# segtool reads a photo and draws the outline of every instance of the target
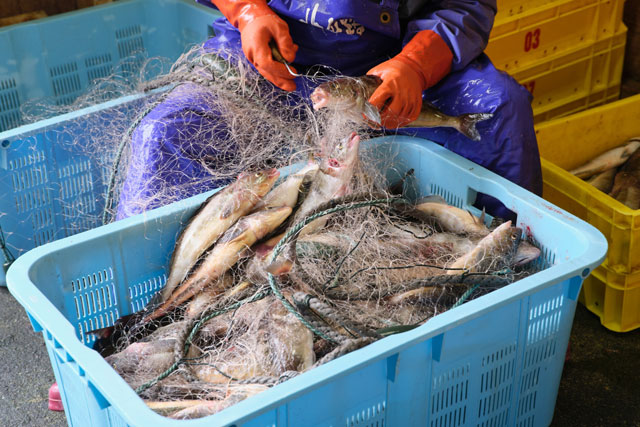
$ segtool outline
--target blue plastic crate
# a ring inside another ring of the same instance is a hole
[[[88,141],[87,126],[95,128],[101,123],[109,124],[114,117],[133,118],[140,110],[143,104],[154,100],[159,90],[149,94],[128,96],[0,133],[0,228],[11,256],[16,258],[34,247],[102,225],[105,195],[111,171],[98,166],[95,155],[87,152],[91,145]],[[4,269],[0,267],[0,286],[6,286]],[[0,250],[0,266],[5,262],[5,255]]]
[[[213,35],[212,22],[222,15],[216,10],[197,4],[192,0],[123,0],[116,2],[0,29],[0,132],[16,127],[24,122],[19,108],[27,101],[44,98],[54,105],[69,105],[96,79],[110,76],[114,71],[119,74],[136,73],[145,59],[160,57],[173,61],[191,46],[201,43]]]
[[[333,426],[547,426],[551,422],[581,281],[605,258],[607,241],[595,228],[502,178],[429,141],[406,137],[385,137],[364,146],[382,159],[396,158],[387,176],[398,178],[410,168],[414,168],[419,195],[434,193],[443,195],[449,202],[472,210],[477,191],[493,195],[518,214],[517,223],[540,243],[543,250],[542,271],[432,318],[419,328],[386,338],[294,378],[212,416],[194,421],[173,421],[152,412],[99,354],[90,348],[87,330],[110,325],[119,317],[140,309],[165,283],[167,268],[177,233],[210,192],[187,199],[153,211],[39,247],[25,254],[8,270],[8,288],[26,310],[36,331],[42,331],[62,397],[69,425],[134,426]]]

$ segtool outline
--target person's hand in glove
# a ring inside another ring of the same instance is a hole
[[[430,30],[424,30],[417,33],[405,46],[399,54],[371,69],[367,74],[376,76],[382,79],[382,83],[370,97],[369,102],[381,111],[382,126],[389,129],[403,126],[417,119],[422,107],[422,92],[440,81],[450,71],[453,58],[453,54],[442,38],[436,33]]]
[[[278,62],[273,58],[270,43],[274,44],[287,62],[293,62],[298,48],[294,43],[290,35],[288,25],[272,10],[268,6],[266,0],[210,0],[229,21],[233,25],[240,31],[242,47],[245,56],[256,68],[262,76],[283,90],[292,91],[296,89],[294,77],[282,63]],[[292,68],[292,72],[296,74],[296,70]]]

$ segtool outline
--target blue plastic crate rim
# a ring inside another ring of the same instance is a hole
[[[105,265],[97,253],[105,249],[118,262],[145,262],[159,251],[167,252],[161,257],[166,260],[173,242],[155,243],[150,252],[146,250],[147,239],[135,239],[140,234],[160,233],[161,237],[174,239],[179,222],[185,220],[212,192],[202,194],[131,218],[41,246],[20,257],[9,270],[7,278],[9,290],[25,308],[36,331],[44,331],[57,380],[63,366],[71,366],[72,377],[78,376],[99,407],[82,408],[97,420],[114,420],[112,425],[222,425],[310,425],[302,418],[311,417],[320,424],[355,395],[366,395],[369,382],[381,381],[387,396],[382,403],[364,402],[355,415],[333,418],[346,420],[349,425],[389,420],[391,424],[410,415],[398,412],[407,405],[423,419],[444,408],[437,391],[440,384],[466,375],[469,396],[474,392],[468,384],[487,389],[486,380],[473,377],[473,370],[481,365],[477,353],[485,342],[492,342],[491,354],[509,354],[512,375],[521,374],[508,389],[509,398],[519,397],[518,403],[503,402],[510,410],[499,416],[508,420],[525,419],[532,410],[543,414],[530,424],[550,423],[577,298],[584,277],[604,259],[607,249],[606,238],[592,226],[504,179],[434,143],[411,137],[384,137],[371,141],[362,148],[387,150],[392,147],[402,162],[417,162],[430,167],[416,169],[416,177],[421,185],[430,178],[448,183],[445,198],[458,201],[469,209],[477,191],[492,195],[518,214],[518,226],[529,231],[544,249],[543,254],[552,265],[538,273],[433,317],[420,327],[404,333],[388,337],[312,370],[206,418],[188,421],[171,420],[153,412],[99,354],[83,344],[77,331],[61,311],[69,308],[59,300],[60,284],[68,264],[86,262]],[[539,394],[526,395],[525,385],[544,380],[528,367],[552,353],[553,357],[541,375],[553,371],[550,388]],[[461,425],[484,417],[463,407],[452,397],[442,396],[453,409]],[[117,287],[130,286],[144,279],[143,274],[113,270]],[[65,410],[74,412],[74,401],[80,398],[74,383]],[[412,394],[424,389],[431,400],[412,403]],[[435,370],[444,361],[447,367],[460,364],[467,367],[444,372]],[[465,345],[472,345],[471,353],[455,353]],[[332,407],[326,407],[327,393],[332,393]],[[490,364],[493,357],[486,356],[481,364]],[[127,257],[126,250],[134,251],[135,259]],[[44,292],[58,298],[55,302],[46,297]],[[541,339],[546,348],[534,348]],[[173,228],[170,234],[163,234],[164,228]],[[557,340],[549,344],[546,334]],[[138,246],[132,250],[127,245],[135,242]],[[74,414],[67,413],[68,420],[74,420]],[[513,313],[519,314],[520,322],[513,318]]]
[[[27,102],[38,100],[57,106],[70,105],[90,87],[94,81],[116,75],[123,79],[138,76],[147,60],[153,58],[167,59],[160,67],[158,61],[154,61],[154,69],[145,69],[145,77],[152,77],[161,70],[168,71],[171,63],[192,46],[199,45],[213,35],[212,22],[222,16],[219,11],[199,4],[192,0],[121,0],[116,2],[70,12],[6,27],[0,29],[0,127],[0,131],[17,127],[24,122],[23,112],[28,108],[31,114],[38,116],[45,112],[40,108]]]

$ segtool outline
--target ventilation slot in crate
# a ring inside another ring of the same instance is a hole
[[[70,163],[59,168],[57,172],[60,185],[60,197],[65,225],[65,236],[69,236],[94,228],[100,224],[99,221],[95,196],[93,179],[91,169],[91,162],[88,158]]]
[[[95,336],[86,332],[111,326],[120,317],[115,289],[113,271],[110,267],[91,274],[83,276],[71,281],[71,285],[78,323],[78,330],[79,336],[84,343],[88,345],[95,341]]]
[[[467,410],[467,402],[469,390],[469,374],[470,366],[467,364],[451,370],[434,378],[433,382],[430,412],[432,414],[431,427],[454,427],[466,424]]]
[[[15,212],[21,216],[25,222],[31,224],[33,243],[37,246],[53,241],[55,228],[51,196],[49,190],[46,186],[47,182],[47,171],[44,152],[40,150],[33,150],[28,155],[17,157],[9,161],[9,171],[11,171],[11,182],[13,190],[13,198],[15,202]]]
[[[529,324],[526,339],[526,349],[524,355],[522,375],[520,386],[520,398],[518,402],[517,416],[518,426],[526,426],[533,425],[538,391],[540,380],[541,371],[550,360],[556,356],[557,350],[557,342],[556,335],[560,328],[561,322],[562,309],[564,302],[564,297],[560,295],[533,307],[529,311]]]
[[[53,67],[50,70],[50,74],[52,81],[53,92],[57,105],[67,105],[73,103],[82,91],[82,86],[78,70],[78,65],[74,62],[68,63]]]
[[[461,208],[463,207],[463,203],[462,199],[444,188],[434,184],[431,184],[430,191],[432,195],[438,195],[444,198],[448,204]]]
[[[0,132],[16,127],[21,123],[20,102],[15,80],[13,79],[0,80]]]
[[[507,424],[509,416],[509,410],[513,388],[512,386],[515,369],[515,363],[517,346],[514,342],[513,344],[483,357],[481,366],[482,370],[480,388],[481,398],[479,402],[478,413],[478,427],[484,427],[501,426]]]
[[[144,60],[145,48],[140,24],[123,28],[116,31],[116,35],[119,57],[122,62],[121,66],[123,73],[128,74],[126,73],[136,74],[140,69]]]
[[[383,401],[356,413],[348,417],[346,420],[345,426],[350,427],[384,427],[386,402]]]
[[[92,82],[97,79],[101,78],[105,78],[110,76],[112,72],[112,58],[111,54],[107,53],[107,54],[92,56],[85,59],[85,65],[87,72],[88,81]]]
[[[136,312],[144,308],[150,300],[159,290],[163,288],[166,282],[166,276],[164,272],[154,275],[147,279],[134,285],[129,287],[129,297],[131,304],[131,312]]]

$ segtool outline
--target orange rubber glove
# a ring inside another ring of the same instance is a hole
[[[368,75],[375,75],[382,79],[382,83],[370,97],[369,102],[381,111],[382,126],[389,129],[403,126],[417,119],[422,107],[422,92],[440,81],[450,71],[453,58],[453,54],[442,38],[436,33],[430,30],[424,30],[417,33],[398,55],[369,70]]]
[[[298,46],[294,44],[289,32],[288,25],[272,10],[268,6],[266,0],[210,0],[229,21],[235,27],[240,31],[243,51],[246,57],[266,79],[282,89],[288,91],[292,91],[296,89],[294,77],[283,64],[274,60],[269,43],[274,41],[283,58],[288,62],[294,61]]]

